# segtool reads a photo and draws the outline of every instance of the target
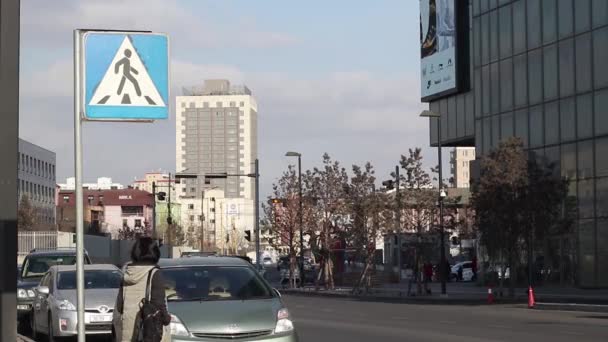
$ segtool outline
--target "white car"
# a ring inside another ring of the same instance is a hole
[[[267,265],[272,265],[273,263],[273,262],[271,257],[264,257],[263,260],[263,264],[269,266]]]
[[[459,280],[458,278],[458,274],[459,268],[462,268],[462,281],[472,281],[474,275],[472,269],[472,262],[470,261],[465,261],[456,264],[451,267],[451,272],[450,276],[451,280],[455,281]]]

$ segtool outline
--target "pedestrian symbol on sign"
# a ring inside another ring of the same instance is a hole
[[[141,91],[138,84],[137,80],[131,74],[132,71],[136,75],[138,74],[137,70],[130,65],[131,50],[127,49],[124,52],[125,57],[118,61],[115,65],[115,73],[118,73],[121,65],[123,66],[122,71],[123,69],[123,76],[120,83],[117,93],[119,95],[122,93],[125,82],[128,79],[133,85],[138,96],[141,96]]]

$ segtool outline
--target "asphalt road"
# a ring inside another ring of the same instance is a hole
[[[386,342],[401,341],[515,341],[519,342],[532,341],[562,341],[566,342],[603,341],[608,340],[608,315],[576,312],[536,311],[520,306],[494,306],[420,305],[367,302],[357,300],[294,296],[284,296],[284,300],[294,318],[301,342],[342,341],[356,342],[361,341]]]

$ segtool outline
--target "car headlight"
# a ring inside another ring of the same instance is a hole
[[[76,307],[69,301],[67,300],[63,300],[58,302],[58,309],[64,311],[75,311],[76,309]]]
[[[278,311],[277,316],[277,322],[274,333],[284,333],[289,332],[294,330],[294,326],[292,321],[290,319],[289,311],[285,308],[283,308]]]
[[[170,331],[172,336],[188,336],[190,335],[186,327],[185,326],[177,316],[173,315],[171,315]]]
[[[27,293],[28,297],[33,298],[35,297],[35,292],[33,290],[29,289],[28,291],[27,289]]]
[[[27,291],[24,289],[18,289],[17,296],[18,294],[18,298],[27,298]]]

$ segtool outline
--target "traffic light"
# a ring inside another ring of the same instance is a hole
[[[166,196],[166,193],[164,192],[159,192],[157,195],[158,200],[160,201],[164,201]]]
[[[383,181],[382,184],[385,187],[389,190],[395,189],[394,188],[394,181],[392,180],[385,180],[387,181]]]
[[[246,230],[245,233],[245,239],[250,242],[252,241],[251,238],[251,230]]]

